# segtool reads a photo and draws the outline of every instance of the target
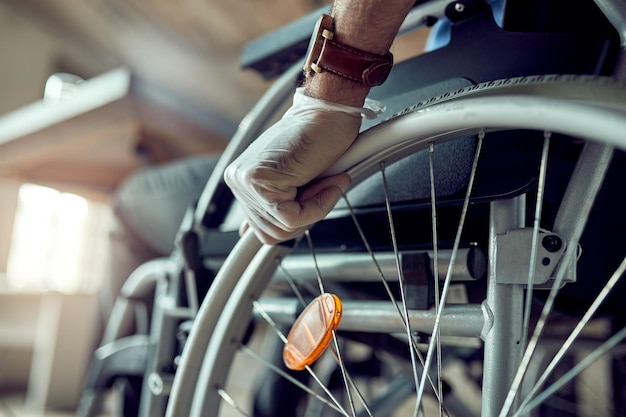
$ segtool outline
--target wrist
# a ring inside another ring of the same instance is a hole
[[[337,112],[347,114],[360,120],[364,119],[375,119],[380,114],[385,111],[385,106],[381,103],[377,101],[368,99],[365,100],[364,106],[352,106],[313,97],[306,94],[303,87],[296,89],[293,100],[293,105],[288,111],[300,112],[304,111],[327,112]]]
[[[306,79],[303,85],[305,94],[311,97],[344,105],[360,107],[363,106],[365,99],[370,91],[370,87],[349,80],[329,72],[322,72]]]

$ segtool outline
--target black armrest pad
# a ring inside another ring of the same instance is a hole
[[[327,13],[330,9],[326,6],[261,37],[255,39],[244,46],[239,65],[244,69],[252,69],[258,72],[267,79],[274,77],[280,74],[297,61],[305,56],[308,46],[309,40],[319,16],[323,13]]]

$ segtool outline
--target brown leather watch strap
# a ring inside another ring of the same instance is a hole
[[[334,19],[329,15],[324,14],[320,17],[310,43],[309,50],[304,70],[308,76],[315,72],[327,71],[370,87],[380,85],[386,80],[393,65],[393,54],[378,55],[367,52],[336,41],[334,37]]]
[[[375,55],[325,38],[321,53],[315,65],[323,70],[329,71],[341,76],[366,85],[371,87],[381,85],[387,78],[393,64],[393,57],[391,53],[384,55]]]

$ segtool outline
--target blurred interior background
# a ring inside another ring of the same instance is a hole
[[[106,266],[106,250],[110,217],[108,201],[118,185],[141,166],[158,164],[191,155],[221,152],[240,120],[271,82],[239,67],[239,56],[245,43],[324,5],[316,0],[86,0],[1,0],[0,5],[0,399],[0,415],[50,415],[54,412],[71,412],[75,408],[94,343],[98,316],[97,295]]]
[[[329,1],[313,0],[0,0],[0,415],[17,415],[13,405],[2,398],[17,396],[31,415],[75,409],[86,367],[94,347],[98,309],[97,296],[106,267],[106,253],[110,216],[109,198],[122,181],[142,166],[159,164],[192,155],[221,152],[243,116],[271,83],[252,71],[240,69],[239,58],[245,43],[324,6]]]

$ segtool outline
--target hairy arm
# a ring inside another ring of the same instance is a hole
[[[387,53],[404,19],[415,2],[414,0],[336,0],[333,5],[332,14],[335,20],[335,39],[340,42],[371,53],[381,55]],[[362,106],[370,88],[366,86],[352,82],[328,72],[323,72],[308,79],[305,85],[305,95],[352,106]]]

